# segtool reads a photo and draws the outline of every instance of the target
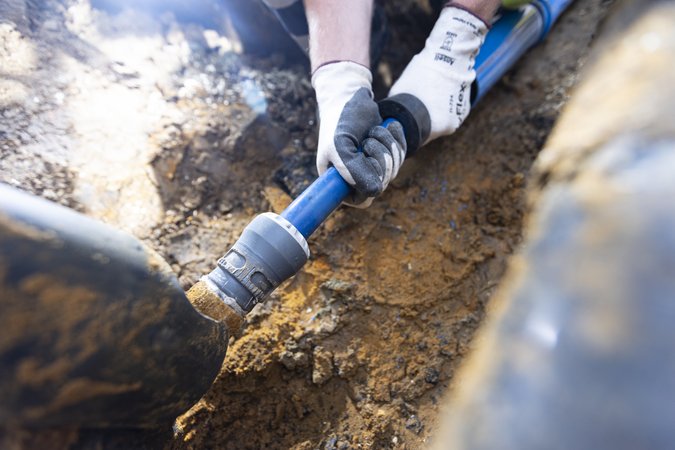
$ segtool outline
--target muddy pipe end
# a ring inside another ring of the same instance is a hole
[[[257,304],[262,302],[283,282],[296,274],[309,258],[309,249],[305,238],[290,222],[281,216],[269,212],[258,215],[243,231],[240,237],[226,254],[218,260],[217,266],[210,273],[203,276],[201,280],[207,289],[223,303],[242,317],[249,313]]]
[[[188,290],[186,294],[188,299],[195,309],[203,315],[208,317],[218,322],[225,323],[230,335],[234,335],[238,333],[243,325],[244,317],[225,303],[213,292],[208,287],[205,282],[200,280]]]

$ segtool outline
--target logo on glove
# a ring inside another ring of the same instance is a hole
[[[434,61],[441,61],[446,63],[450,65],[454,65],[455,59],[449,56],[440,53],[436,53],[434,59]]]
[[[441,50],[445,50],[449,52],[452,51],[452,45],[454,44],[454,40],[457,36],[457,34],[455,33],[450,32],[446,32],[446,36],[440,48]]]

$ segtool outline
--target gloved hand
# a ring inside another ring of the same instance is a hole
[[[483,21],[471,13],[454,6],[447,6],[443,10],[427,40],[424,49],[411,60],[399,79],[395,82],[390,91],[390,96],[402,93],[412,94],[424,103],[429,113],[431,121],[431,131],[427,142],[444,135],[452,134],[463,122],[469,113],[471,86],[476,76],[474,68],[475,59],[487,33],[488,27]]]
[[[374,101],[371,85],[372,77],[370,70],[359,64],[347,61],[325,64],[315,71],[312,77],[312,85],[315,89],[319,111],[320,125],[317,160],[317,168],[320,175],[332,164],[347,183],[354,187],[355,194],[348,204],[359,207],[368,207],[372,202],[373,198],[383,192],[397,173],[405,158],[406,144],[403,129],[398,122],[391,123],[386,128],[379,126],[382,121],[377,105]]]

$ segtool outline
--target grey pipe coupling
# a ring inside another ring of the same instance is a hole
[[[261,302],[284,281],[298,272],[308,259],[310,254],[306,240],[291,223],[279,215],[269,212],[258,216],[245,228],[240,237],[229,251],[218,260],[217,267],[202,279],[212,291],[222,299],[225,303],[243,316],[252,310],[255,305]]]

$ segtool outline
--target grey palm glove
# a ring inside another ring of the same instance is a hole
[[[321,66],[313,75],[312,84],[316,91],[320,120],[320,128],[317,158],[317,168],[320,175],[332,164],[349,185],[354,186],[355,194],[348,204],[359,207],[366,207],[370,205],[373,198],[381,193],[396,175],[405,157],[406,145],[402,127],[396,122],[390,124],[385,128],[379,126],[382,120],[372,94],[370,71],[365,67],[352,62],[342,61]]]

